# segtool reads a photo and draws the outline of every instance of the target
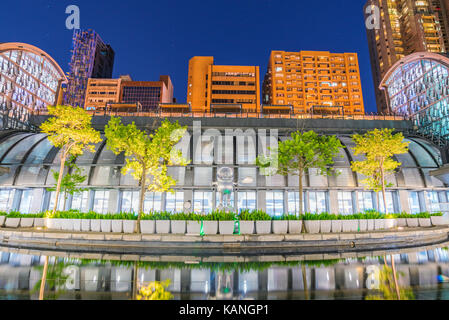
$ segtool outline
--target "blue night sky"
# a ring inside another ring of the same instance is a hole
[[[160,75],[167,74],[172,77],[178,102],[185,102],[189,58],[198,55],[215,56],[215,64],[230,65],[260,65],[261,81],[266,71],[270,50],[298,51],[303,50],[319,50],[335,52],[358,52],[366,112],[375,112],[376,110],[369,55],[363,16],[363,7],[365,0],[337,0],[313,1],[291,0],[191,0],[187,1],[141,0],[19,0],[15,1],[2,1],[0,16],[0,42],[22,42],[34,45],[49,53],[65,71],[69,70],[72,31],[65,28],[66,15],[65,10],[68,5],[77,5],[80,9],[82,29],[95,29],[105,42],[111,44],[116,53],[113,77],[129,73],[134,80],[158,81]]]

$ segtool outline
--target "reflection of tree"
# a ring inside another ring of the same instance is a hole
[[[413,291],[409,288],[401,288],[398,282],[398,278],[404,274],[401,272],[397,272],[395,267],[394,258],[395,257],[391,256],[392,265],[391,269],[386,263],[386,259],[384,257],[385,265],[379,274],[379,289],[382,295],[368,295],[364,300],[413,300],[415,299]]]
[[[60,294],[64,292],[63,286],[60,285],[65,283],[69,276],[63,273],[67,265],[65,262],[56,262],[49,266],[48,259],[47,255],[44,266],[38,266],[34,268],[42,272],[42,277],[35,285],[31,292],[32,294],[40,290],[39,300],[44,300],[45,287],[47,286],[49,292],[47,294],[47,299],[57,299]]]
[[[141,287],[139,291],[139,294],[136,295],[137,300],[169,300],[173,299],[173,295],[165,289],[169,287],[171,282],[169,278],[165,281],[161,282],[157,281],[151,282],[146,286]]]

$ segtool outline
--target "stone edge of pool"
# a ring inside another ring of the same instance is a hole
[[[198,235],[146,234],[126,234],[82,232],[71,232],[30,229],[16,229],[0,228],[0,246],[9,248],[47,250],[52,252],[60,251],[90,253],[153,255],[181,255],[189,252],[193,255],[205,256],[218,255],[266,255],[325,254],[330,255],[345,252],[375,251],[393,249],[410,248],[441,243],[448,241],[449,226],[443,227],[413,228],[391,231],[380,231],[360,233],[350,233],[283,235],[209,235],[202,237]]]

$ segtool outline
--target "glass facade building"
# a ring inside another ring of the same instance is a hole
[[[199,138],[191,128],[177,146],[191,162],[187,167],[169,167],[169,174],[178,181],[174,193],[155,193],[147,192],[144,205],[144,212],[165,210],[172,212],[182,212],[188,203],[192,211],[198,213],[209,213],[218,207],[218,196],[215,184],[219,167],[230,167],[234,172],[234,190],[231,196],[231,203],[235,211],[261,209],[275,217],[286,213],[298,213],[300,208],[297,176],[264,176],[255,163],[255,157],[266,153],[273,140],[282,140],[287,137],[261,136],[251,129],[244,133],[239,128],[224,128],[202,130]],[[19,210],[24,213],[34,213],[46,210],[54,204],[54,194],[46,189],[55,185],[52,171],[59,168],[59,151],[50,144],[45,134],[9,131],[0,133],[0,165],[10,171],[0,175],[0,210]],[[66,207],[83,211],[94,210],[100,213],[137,212],[138,207],[139,185],[130,174],[122,175],[121,170],[125,163],[125,157],[108,150],[104,140],[95,146],[96,153],[86,152],[75,160],[87,177],[83,185],[88,190],[67,198]],[[442,165],[440,151],[426,140],[409,137],[405,140],[411,143],[409,153],[396,156],[396,160],[402,163],[401,169],[387,179],[394,186],[387,191],[387,205],[390,212],[401,212],[446,211],[449,193],[446,184],[428,174]],[[353,153],[354,143],[349,134],[339,134],[338,138],[346,148],[340,151],[341,158],[335,158],[334,168],[341,173],[337,176],[319,176],[316,169],[311,169],[304,178],[304,200],[301,204],[306,212],[316,213],[327,212],[341,214],[348,214],[383,208],[382,199],[378,205],[376,193],[365,190],[361,182],[364,178],[350,169],[350,162],[361,158]],[[59,206],[62,210],[64,203],[60,201]]]

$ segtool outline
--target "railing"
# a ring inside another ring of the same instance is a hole
[[[331,119],[354,120],[390,120],[397,121],[410,120],[407,116],[392,115],[374,114],[354,115],[310,114],[300,113],[302,114],[266,114],[254,112],[228,113],[222,113],[216,112],[212,113],[202,112],[163,112],[159,111],[151,112],[122,112],[108,110],[104,111],[88,111],[86,112],[94,116],[109,116],[132,117],[145,117],[168,118],[172,117],[187,118],[222,118],[261,119]],[[48,111],[38,111],[33,113],[34,116],[48,115]]]

